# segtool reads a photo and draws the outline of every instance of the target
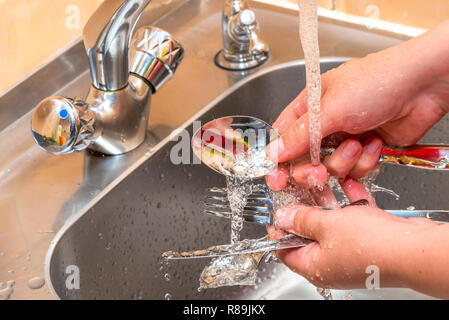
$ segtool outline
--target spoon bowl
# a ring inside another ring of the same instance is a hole
[[[277,168],[277,164],[267,158],[265,150],[267,145],[279,137],[278,133],[266,122],[257,118],[248,116],[229,116],[216,119],[207,123],[195,132],[192,139],[192,148],[195,155],[205,164],[214,170],[226,176],[235,176],[241,178],[253,179],[264,176]]]

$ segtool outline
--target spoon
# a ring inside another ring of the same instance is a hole
[[[195,132],[192,139],[192,148],[195,155],[205,164],[214,170],[227,176],[235,176],[249,178],[253,179],[267,175],[277,167],[277,164],[267,158],[265,150],[268,144],[278,138],[277,132],[269,124],[262,120],[253,117],[245,116],[230,116],[228,117],[219,118],[207,123]]]
[[[192,147],[194,154],[208,166],[219,173],[229,176],[235,176],[251,178],[256,178],[264,176],[276,169],[277,164],[267,158],[265,151],[267,145],[277,139],[279,135],[274,128],[264,121],[250,116],[229,116],[210,121],[196,131],[192,139]],[[426,169],[439,170],[449,169],[449,145],[422,144],[401,148],[386,146],[382,148],[378,163],[389,163]],[[336,148],[321,148],[321,155],[331,155]]]

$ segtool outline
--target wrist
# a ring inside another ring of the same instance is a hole
[[[383,237],[383,242],[381,265],[379,265],[381,276],[381,287],[410,288],[412,287],[412,281],[410,271],[410,266],[416,256],[416,239],[414,235],[418,234],[421,226],[417,226],[413,224],[408,224],[401,221],[396,221],[391,223],[391,227]]]
[[[403,225],[398,228],[392,241],[391,252],[389,263],[389,272],[395,283],[395,287],[409,288],[421,291],[421,287],[420,282],[422,282],[423,271],[427,269],[429,261],[423,253],[429,251],[426,243],[430,242],[426,238],[426,234],[433,229],[424,224],[404,223],[400,223]]]

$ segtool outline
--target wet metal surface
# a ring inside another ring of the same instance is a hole
[[[59,66],[69,71],[59,87],[53,84],[43,90],[25,95],[24,102],[17,96],[15,100],[0,98],[0,113],[15,102],[19,105],[16,117],[24,115],[0,133],[0,212],[4,230],[8,230],[8,239],[0,242],[0,283],[15,279],[17,284],[13,298],[54,298],[47,289],[31,291],[26,288],[28,279],[43,274],[42,265],[50,245],[46,265],[47,281],[59,298],[162,298],[168,291],[175,298],[224,298],[228,297],[255,298],[319,298],[313,287],[280,265],[279,270],[262,272],[267,281],[256,289],[227,288],[197,293],[198,277],[203,266],[195,262],[177,263],[168,268],[173,280],[164,281],[157,265],[160,253],[169,249],[186,250],[228,242],[229,225],[226,220],[204,216],[200,209],[205,187],[224,185],[224,178],[200,165],[172,165],[168,153],[173,144],[168,137],[173,130],[181,126],[189,127],[194,118],[207,121],[219,116],[246,113],[272,123],[283,108],[305,85],[298,31],[297,11],[252,3],[262,28],[261,35],[272,47],[272,59],[261,68],[245,72],[228,72],[214,66],[213,58],[221,47],[221,2],[213,0],[183,1],[183,5],[160,19],[155,25],[171,32],[184,46],[187,54],[175,77],[153,97],[147,138],[144,144],[124,156],[103,157],[86,152],[61,156],[52,156],[41,151],[33,142],[30,132],[30,103],[51,94],[85,97],[90,85],[87,63],[70,65],[75,71]],[[407,168],[385,167],[379,182],[380,186],[391,187],[403,196],[398,202],[381,196],[381,205],[390,208],[404,208],[412,204],[419,208],[443,208],[444,202],[439,187],[448,189],[440,174],[431,172],[410,173]],[[320,45],[322,57],[358,57],[397,44],[399,40],[367,31],[320,22]],[[65,286],[65,267],[75,264],[79,266],[81,279],[80,290],[67,290]],[[442,139],[449,136],[442,123],[430,133],[429,141],[447,142]],[[262,227],[246,226],[246,236],[255,237],[265,233]],[[337,65],[340,60],[331,58],[325,65],[329,68]],[[396,291],[386,290],[381,297],[395,297]],[[153,21],[144,14],[140,25]],[[401,298],[410,297],[409,291],[401,291]],[[69,54],[58,59],[72,61]],[[70,54],[84,54],[81,49]],[[15,116],[6,112],[10,120]],[[283,290],[270,290],[282,286]]]

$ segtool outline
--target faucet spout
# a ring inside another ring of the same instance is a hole
[[[84,42],[89,61],[92,81],[93,86],[99,90],[110,91],[120,90],[128,84],[129,70],[128,52],[133,31],[136,24],[142,12],[152,0],[106,0],[101,5],[94,13],[87,23],[83,31]]]
[[[151,0],[106,0],[95,12],[85,27],[83,33],[90,66],[92,85],[85,100],[56,96],[50,97],[41,101],[34,110],[32,121],[32,134],[37,144],[43,149],[53,154],[64,154],[81,151],[87,148],[103,154],[116,155],[128,152],[138,147],[145,139],[147,128],[152,94],[156,93],[173,75],[183,58],[184,51],[180,43],[164,30],[145,25],[135,32],[134,28],[142,12]]]

